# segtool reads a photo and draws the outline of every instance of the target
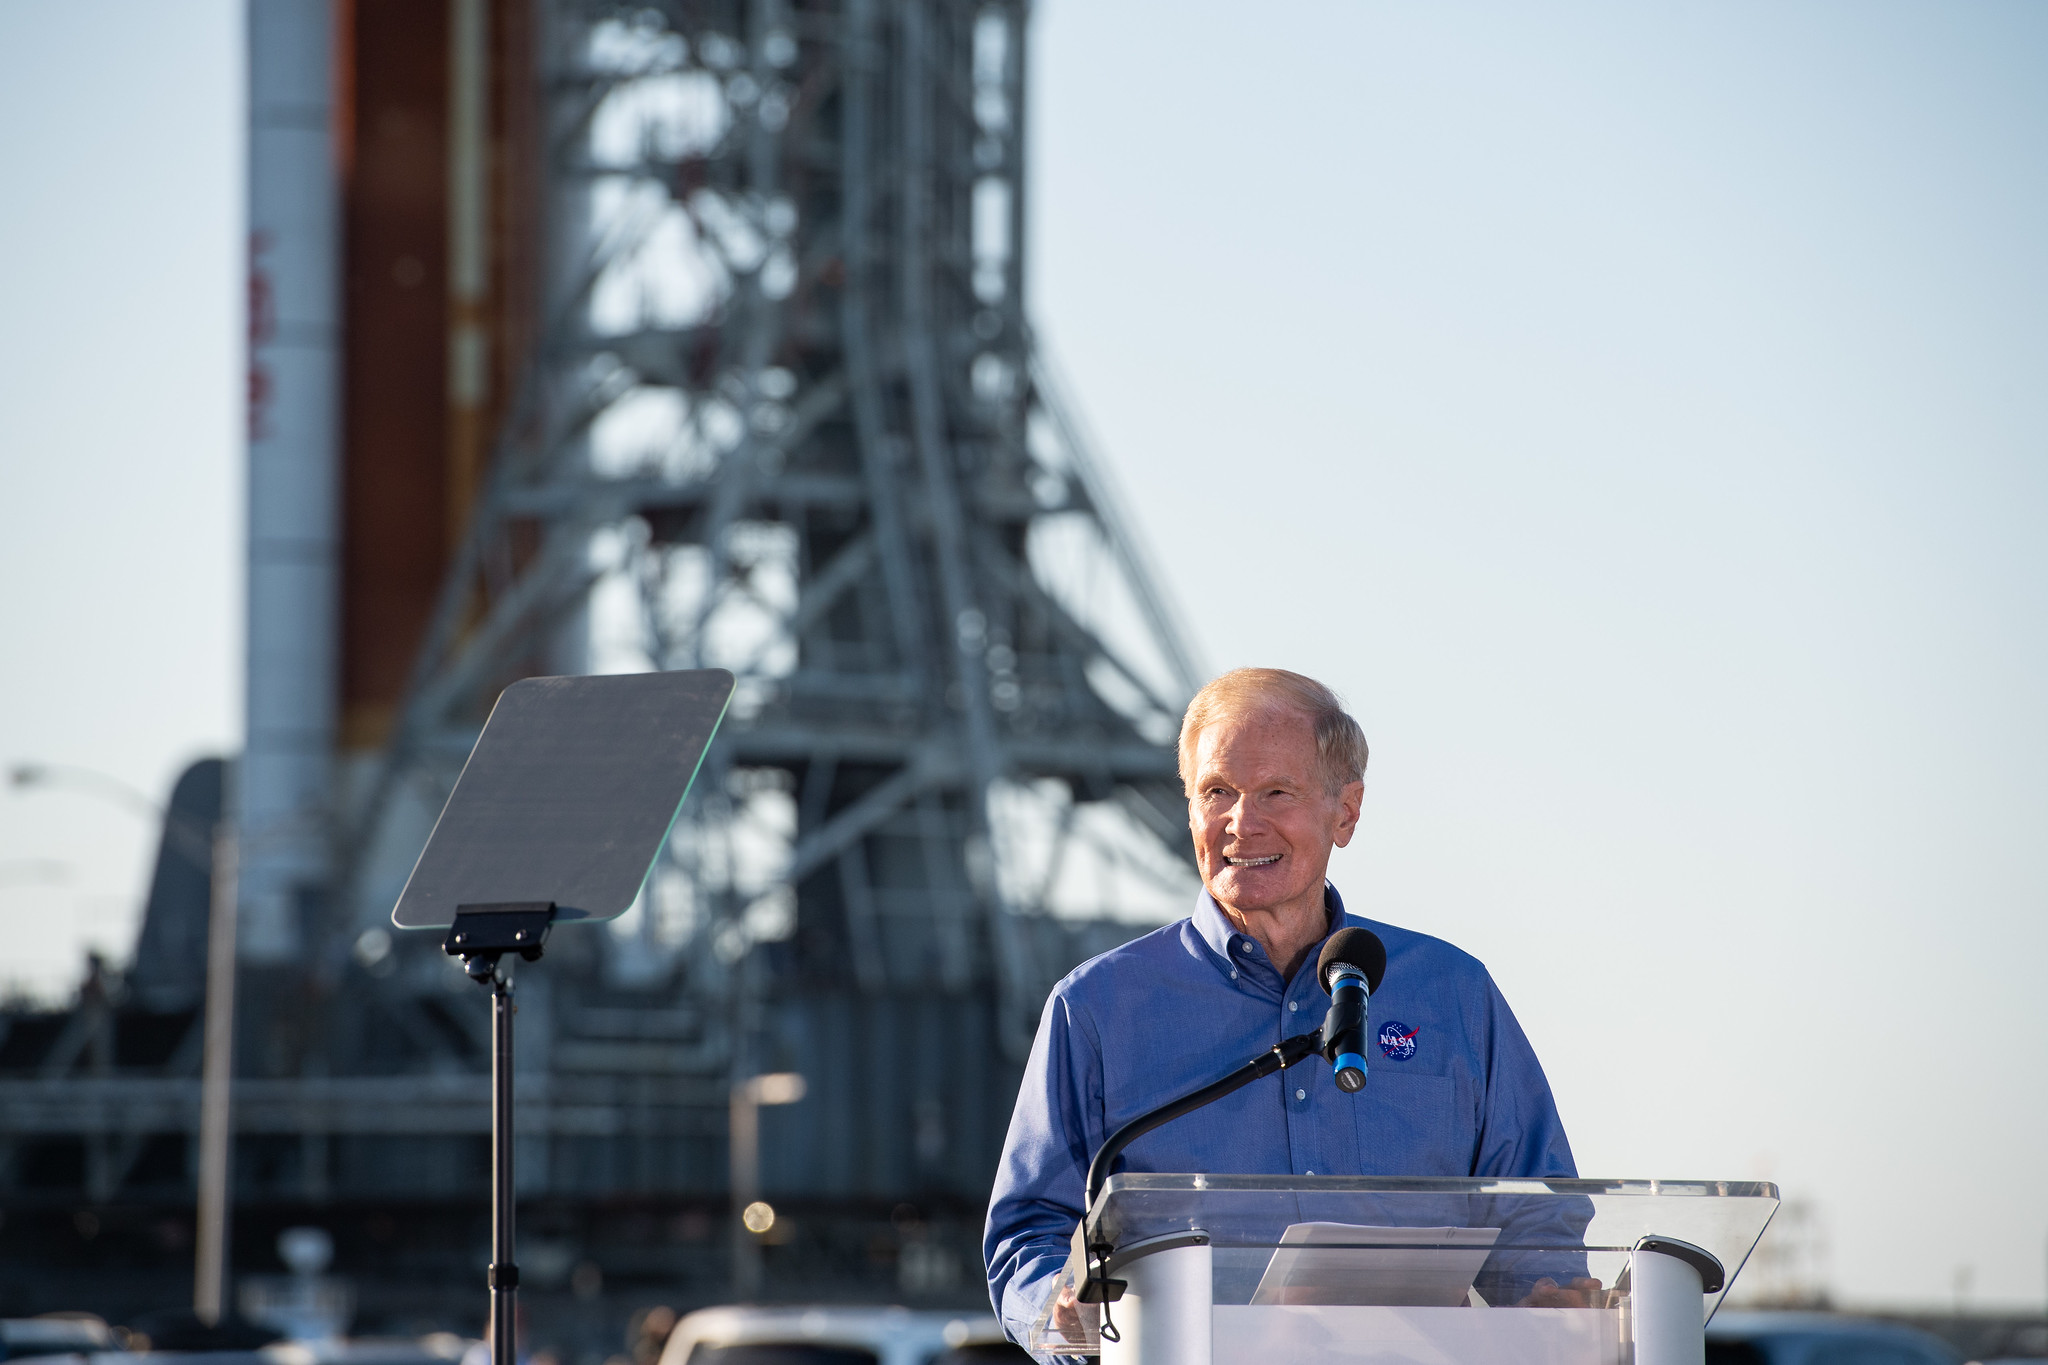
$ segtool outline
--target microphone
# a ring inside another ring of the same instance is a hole
[[[1349,926],[1331,935],[1318,958],[1317,979],[1332,999],[1321,1033],[1321,1052],[1332,1063],[1339,1088],[1348,1093],[1358,1092],[1366,1084],[1367,1068],[1364,1053],[1369,996],[1380,987],[1386,967],[1386,950],[1380,939],[1369,930]]]

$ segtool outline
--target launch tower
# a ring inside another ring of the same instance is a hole
[[[760,1073],[801,1072],[805,1099],[759,1114],[759,1190],[783,1215],[762,1235],[769,1295],[859,1292],[967,1304],[979,1297],[978,1223],[1020,1070],[1048,987],[1082,958],[1183,912],[1194,884],[1172,740],[1198,672],[1034,339],[1024,307],[1027,5],[1020,0],[751,0],[618,4],[586,0],[251,0],[253,277],[250,753],[228,785],[244,826],[236,1183],[242,1256],[294,1221],[330,1227],[366,1313],[388,1322],[468,1306],[483,1218],[486,1036],[471,988],[433,943],[390,931],[388,911],[499,689],[534,673],[726,666],[741,688],[657,874],[617,929],[562,935],[520,983],[522,1226],[545,1254],[520,1253],[539,1322],[554,1290],[653,1283],[681,1305],[731,1293],[727,1190],[735,1095]],[[138,1229],[189,1199],[198,976],[139,962],[129,1006],[148,1045],[22,1057],[12,1080],[45,1148],[80,1142],[90,1181],[25,1197],[135,1208]],[[206,879],[164,873],[146,932],[192,956]]]

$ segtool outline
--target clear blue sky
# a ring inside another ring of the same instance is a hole
[[[1333,873],[1358,909],[1453,939],[1491,965],[1544,1057],[1588,1173],[1777,1179],[1822,1210],[1834,1289],[1854,1300],[1950,1302],[1963,1267],[1973,1302],[2042,1303],[2048,1235],[2048,569],[2048,9],[2034,4],[1437,5],[1046,0],[1035,37],[1033,244],[1037,313],[1209,663],[1299,667],[1345,692],[1375,743],[1363,834]],[[232,744],[240,726],[236,380],[239,57],[232,5],[0,3],[0,757],[80,762],[160,792],[185,758]],[[131,928],[146,832],[104,801],[0,793],[0,902],[11,950],[0,976],[61,987],[81,936],[120,946]]]

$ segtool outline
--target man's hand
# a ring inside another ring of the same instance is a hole
[[[1055,1301],[1051,1322],[1052,1328],[1069,1342],[1078,1343],[1083,1342],[1085,1332],[1078,1299],[1078,1286],[1069,1284],[1060,1290]]]
[[[1606,1308],[1608,1297],[1600,1280],[1582,1277],[1572,1280],[1568,1286],[1561,1286],[1553,1279],[1545,1277],[1536,1281],[1530,1293],[1516,1306],[1547,1308]]]

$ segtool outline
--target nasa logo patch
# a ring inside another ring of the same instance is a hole
[[[1377,1042],[1383,1054],[1390,1059],[1398,1061],[1409,1061],[1416,1053],[1415,1035],[1418,1030],[1397,1021],[1389,1021],[1380,1028],[1377,1037]]]

